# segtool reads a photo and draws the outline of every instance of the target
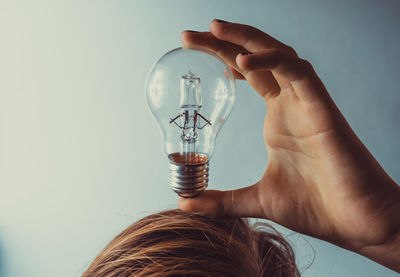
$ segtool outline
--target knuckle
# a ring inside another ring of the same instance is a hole
[[[308,76],[313,74],[314,70],[312,64],[308,61],[304,59],[298,58],[298,66],[299,68],[303,74]]]
[[[313,70],[313,67],[311,63],[307,60],[299,58],[298,60],[301,67],[306,70],[309,71]]]
[[[251,33],[252,34],[259,34],[257,33],[262,32],[257,28],[253,26],[249,25],[247,25],[243,24],[242,26],[244,30]]]
[[[283,50],[291,55],[298,57],[296,56],[298,56],[296,51],[294,50],[295,49],[289,46],[285,46],[283,49]]]
[[[214,20],[212,23],[211,21],[210,29],[211,29],[213,34],[218,38],[218,37],[222,37],[224,34],[228,32],[228,26],[225,24],[214,24]]]
[[[287,52],[280,49],[272,49],[271,52],[274,56],[280,57],[280,58],[287,55]]]
[[[281,61],[286,60],[288,55],[287,52],[280,49],[274,49],[269,52],[270,60],[270,61],[272,65],[276,65],[280,63]]]

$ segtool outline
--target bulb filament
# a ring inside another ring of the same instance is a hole
[[[181,112],[173,118],[170,118],[170,124],[174,123],[179,128],[182,130],[181,139],[181,155],[185,156],[189,163],[193,154],[197,153],[196,148],[196,143],[198,140],[198,131],[209,125],[213,124],[201,114],[200,111],[202,104],[200,89],[200,78],[189,71],[189,73],[181,77],[181,89],[180,106]],[[180,123],[176,121],[180,118]]]

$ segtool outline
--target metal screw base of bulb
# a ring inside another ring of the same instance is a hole
[[[184,157],[179,153],[169,154],[169,180],[170,186],[176,193],[182,197],[188,198],[192,198],[197,196],[203,191],[207,188],[208,184],[209,176],[209,163],[208,156],[204,154],[191,154],[190,158]]]

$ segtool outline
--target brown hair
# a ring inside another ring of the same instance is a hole
[[[148,216],[134,223],[112,240],[101,253],[97,256],[83,275],[85,277],[93,276],[106,277],[126,277],[193,276],[266,276],[270,277],[285,276],[296,277],[301,276],[296,266],[293,250],[286,240],[271,226],[265,223],[258,223],[251,227],[246,219],[213,219],[175,209],[177,210],[169,210]]]

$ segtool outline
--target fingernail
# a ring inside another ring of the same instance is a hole
[[[243,52],[239,54],[243,55],[250,55],[253,53],[249,52]]]
[[[190,30],[185,30],[186,32],[197,33],[198,33],[198,31]]]
[[[217,19],[213,19],[219,23],[230,23],[228,22],[223,20]]]

